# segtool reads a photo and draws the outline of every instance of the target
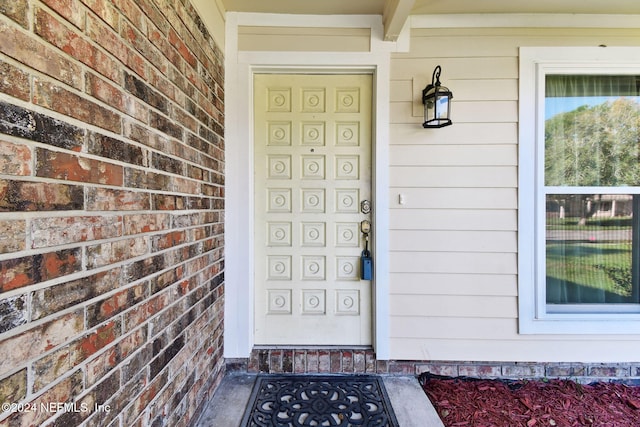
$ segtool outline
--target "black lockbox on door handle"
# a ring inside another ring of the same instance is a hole
[[[371,226],[370,222],[365,220],[361,222],[361,230],[364,235],[365,241],[365,248],[362,252],[361,257],[361,280],[372,280],[373,274],[373,263],[372,259],[371,254],[368,247],[369,241],[369,234]]]

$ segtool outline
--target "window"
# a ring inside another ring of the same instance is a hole
[[[520,333],[638,333],[640,329],[640,48],[521,48],[520,64],[519,289]]]

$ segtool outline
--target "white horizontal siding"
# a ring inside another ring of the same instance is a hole
[[[393,224],[396,220],[395,213],[400,209],[517,209],[517,191],[515,187],[509,188],[474,188],[470,186],[466,188],[448,188],[438,187],[434,188],[402,186],[395,184],[390,192],[392,212],[390,220]],[[392,168],[394,173],[400,174],[404,171],[400,168]],[[405,202],[404,206],[399,204],[401,194]],[[428,184],[434,185],[438,181],[433,181]],[[409,185],[415,184],[409,181]]]
[[[516,297],[455,296],[439,295],[396,295],[391,302],[391,311],[402,312],[402,316],[415,316],[466,318],[502,318],[513,319],[517,312],[517,304]]]
[[[391,325],[391,331],[393,336],[412,339],[427,339],[450,340],[453,335],[458,340],[486,340],[501,339],[505,340],[512,339],[517,332],[517,322],[509,318],[501,318],[489,315],[492,313],[481,312],[472,316],[464,316],[473,312],[459,314],[460,309],[439,316],[437,311],[427,311],[426,307],[417,315],[398,316],[394,318]],[[428,319],[424,316],[428,314]]]
[[[471,338],[453,339],[392,337],[390,341],[393,352],[393,358],[401,360],[431,360],[444,361],[448,360],[493,361],[551,362],[566,361],[589,363],[614,363],[637,362],[638,342],[630,340],[616,340],[606,336],[584,337],[562,337],[562,339],[544,336],[539,339],[506,339],[498,337],[494,338]]]
[[[391,67],[390,140],[390,198],[391,358],[413,360],[548,361],[620,362],[636,360],[640,345],[637,336],[569,336],[519,335],[517,327],[517,234],[518,52],[520,46],[557,46],[638,45],[640,29],[538,29],[444,28],[440,29],[412,29],[411,52],[393,54]],[[442,66],[441,83],[453,92],[452,115],[453,125],[442,129],[422,129],[421,90],[430,82],[435,65]]]
[[[422,58],[400,57],[393,60],[391,66],[391,80],[403,80],[423,76],[425,85],[431,82],[433,70],[437,64],[443,69],[440,78],[442,85],[452,89],[453,85],[449,81],[461,79],[470,79],[474,80],[485,79],[518,79],[518,60],[516,56],[507,57],[480,57],[438,58],[426,57]],[[441,49],[431,51],[433,53],[440,52]],[[470,64],[473,68],[469,69]]]
[[[517,144],[517,123],[469,123],[459,122],[454,115],[454,126],[439,129],[436,138],[420,126],[422,115],[409,121],[406,117],[407,123],[395,123],[390,126],[392,137],[391,142],[392,152],[397,151],[395,145],[430,145],[446,143],[447,146],[465,145]]]
[[[516,253],[482,253],[460,252],[423,252],[395,251],[390,253],[391,272],[441,273],[458,274],[462,273],[479,274],[516,274]]]
[[[472,296],[517,296],[517,279],[515,275],[488,274],[458,273],[454,274],[442,273],[422,273],[396,272],[391,275],[391,279],[394,284],[393,295],[429,295]]]
[[[486,209],[482,210],[480,208],[463,210],[443,206],[439,209],[394,209],[390,224],[391,230],[408,230],[412,232],[416,230],[452,230],[464,232],[473,231],[517,231],[517,216],[515,211],[511,210]],[[405,194],[402,194],[405,200],[411,198]],[[393,200],[393,204],[397,204],[397,200]]]
[[[468,165],[471,166],[513,166],[517,165],[517,145],[493,145],[489,146],[471,145],[414,145],[391,150],[389,162],[391,166],[445,166],[449,165],[462,166]]]
[[[447,252],[493,252],[497,253],[504,252],[516,252],[517,248],[516,232],[507,231],[472,231],[466,230],[462,231],[442,230],[393,230],[390,234],[390,251],[430,252],[434,251]]]
[[[486,188],[515,187],[517,183],[517,168],[513,166],[498,166],[494,167],[480,166],[463,166],[455,167],[451,166],[441,167],[404,166],[391,168],[392,172],[390,179],[390,187],[416,187],[420,188],[431,187],[439,187]]]

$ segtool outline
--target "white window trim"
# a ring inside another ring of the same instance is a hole
[[[564,309],[560,312],[547,309],[545,289],[540,278],[545,276],[544,225],[545,207],[542,191],[537,191],[544,183],[538,165],[544,158],[544,121],[537,119],[544,116],[544,92],[544,76],[549,73],[580,73],[587,68],[601,74],[640,72],[640,47],[521,47],[520,53],[519,108],[519,240],[518,245],[519,333],[525,334],[640,334],[640,306],[595,305],[591,311]],[[618,189],[606,189],[607,193],[618,192]]]

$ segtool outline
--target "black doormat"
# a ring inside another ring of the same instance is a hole
[[[346,427],[356,426],[379,427],[399,427],[381,378],[370,375],[345,376],[336,375],[258,375],[241,426],[246,427],[329,427],[337,426]]]

